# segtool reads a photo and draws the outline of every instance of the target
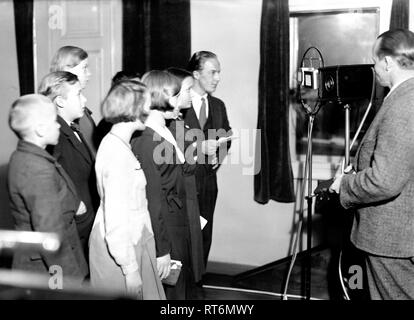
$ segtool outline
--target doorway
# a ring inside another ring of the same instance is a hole
[[[84,93],[87,100],[87,106],[92,112],[93,119],[97,122],[101,119],[100,104],[109,88],[112,76],[122,68],[122,0],[90,0],[86,1],[68,0],[34,0],[34,50],[35,84],[36,89],[44,76],[49,73],[50,63],[54,54],[60,47],[68,45],[80,47],[88,53],[89,68],[92,74]]]

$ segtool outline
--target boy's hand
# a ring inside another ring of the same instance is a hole
[[[167,278],[170,272],[170,268],[171,260],[170,254],[166,254],[166,255],[159,257],[156,258],[157,262],[157,264],[158,274],[161,279],[161,280]]]

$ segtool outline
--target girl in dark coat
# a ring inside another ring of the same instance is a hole
[[[151,110],[146,122],[146,128],[141,135],[133,138],[131,142],[133,151],[141,163],[147,182],[146,190],[150,215],[156,243],[157,266],[159,274],[165,280],[171,272],[171,263],[174,259],[182,264],[181,272],[175,285],[163,284],[167,299],[190,299],[194,297],[195,283],[192,271],[191,258],[191,244],[186,202],[186,193],[183,172],[184,156],[171,132],[167,128],[166,121],[175,117],[174,108],[172,104],[174,97],[180,90],[180,83],[177,78],[164,71],[150,71],[142,77],[142,82],[146,84],[151,94]]]
[[[186,161],[183,167],[184,171],[185,186],[186,190],[187,211],[190,228],[191,244],[191,259],[193,268],[194,278],[197,283],[201,281],[205,270],[203,258],[203,249],[202,230],[200,220],[200,213],[196,187],[195,172],[197,156],[196,153],[197,147],[193,144],[192,135],[187,132],[192,129],[185,125],[184,121],[179,114],[177,118],[169,121],[168,127],[174,136],[179,146],[186,157]],[[166,70],[180,80],[181,88],[174,102],[177,114],[181,111],[186,112],[186,109],[191,108],[191,99],[190,90],[194,84],[194,80],[191,73],[183,69],[172,67]]]

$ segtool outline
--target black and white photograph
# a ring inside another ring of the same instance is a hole
[[[203,319],[227,317],[267,319],[274,306],[283,306],[283,301],[329,301],[414,300],[414,2],[407,0],[0,0],[0,121],[0,300],[103,300],[120,301],[151,300],[150,313],[161,318],[177,317]]]

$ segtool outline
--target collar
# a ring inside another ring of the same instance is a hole
[[[70,127],[70,123],[65,120],[65,119],[58,115],[57,118],[58,122],[61,126],[61,130],[66,133],[70,132],[73,130]]]
[[[178,157],[181,163],[185,163],[185,159],[184,155],[180,149],[179,149],[176,141],[170,130],[165,126],[162,126],[148,118],[149,121],[146,122],[145,125],[150,128],[154,131],[171,144],[173,145],[176,151]]]
[[[63,118],[62,116],[58,115],[58,120],[60,117],[61,122],[60,120],[60,124],[62,124],[62,122],[67,124],[68,127],[70,127],[70,125],[74,122],[70,122]]]
[[[85,106],[84,109],[85,114],[90,115],[90,117],[93,113],[90,109]]]
[[[149,117],[148,117],[145,122],[145,126],[149,127],[161,135],[161,132],[164,132],[165,129],[169,130],[165,127],[164,127],[155,121],[151,121],[153,120]]]
[[[208,96],[208,95],[209,94],[205,93],[202,95],[198,94],[197,92],[192,89],[190,89],[190,94],[192,99],[202,100],[201,99],[201,98],[205,98],[206,101]]]
[[[42,157],[55,164],[56,160],[56,159],[47,152],[47,151],[32,143],[24,140],[20,140],[18,141],[17,150],[19,151],[34,154],[38,156]]]
[[[64,119],[60,116],[58,114],[57,120],[61,127],[60,128],[61,132],[65,134],[66,136],[70,136],[74,135],[74,133],[70,126],[70,123],[69,123]]]
[[[384,99],[390,96],[391,93],[398,87],[405,82],[409,80],[410,80],[414,79],[414,76],[407,78],[400,81],[394,84],[391,88],[387,95]]]

